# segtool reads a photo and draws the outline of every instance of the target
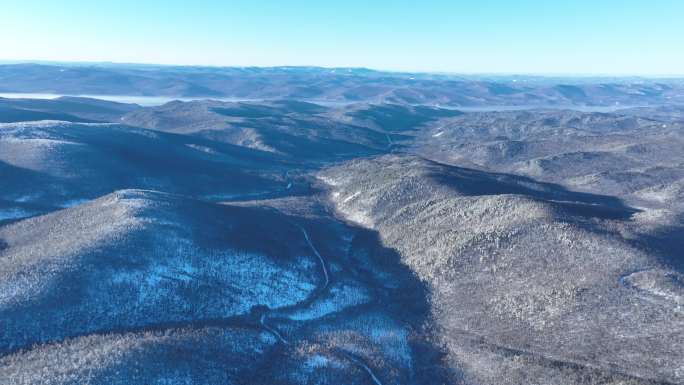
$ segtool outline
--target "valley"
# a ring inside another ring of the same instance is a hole
[[[681,81],[600,83],[530,80],[532,85],[514,88],[508,81],[376,73],[351,68],[346,75],[313,68],[282,78],[283,68],[214,70],[193,76],[143,70],[94,68],[90,76],[118,75],[133,79],[117,88],[97,81],[88,86],[91,93],[146,95],[152,86],[157,95],[200,100],[175,100],[154,106],[78,97],[50,99],[0,99],[0,379],[2,384],[184,384],[188,383],[283,384],[679,384],[684,382],[684,297],[684,204],[684,121],[678,100]],[[17,76],[3,83],[2,92],[84,92],[79,76],[61,78],[47,91]],[[39,77],[53,75],[54,68],[21,68]],[[0,65],[1,80],[17,68]],[[615,109],[615,102],[641,107]],[[486,105],[510,107],[486,111]]]

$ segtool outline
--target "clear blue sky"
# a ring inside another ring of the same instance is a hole
[[[320,1],[290,0],[285,1],[153,0],[4,0],[0,9],[0,60],[112,61],[141,63],[258,66],[287,65],[353,66],[383,69],[473,73],[620,74],[684,74],[684,0],[520,0],[438,1],[370,0]]]

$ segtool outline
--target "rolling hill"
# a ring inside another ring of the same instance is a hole
[[[99,65],[95,66],[0,66],[0,83],[8,90],[128,93],[136,95],[226,95],[267,100],[210,100],[176,101],[149,107],[70,97],[48,100],[0,99],[0,164],[0,384],[468,384],[621,385],[682,384],[684,279],[683,125],[676,100],[681,82],[671,79],[574,79],[398,74],[358,69],[280,68],[197,68]],[[639,103],[654,105],[615,111],[521,108],[529,102],[546,106]],[[453,109],[455,105],[487,105],[504,102],[511,110]]]
[[[613,198],[569,192],[558,186],[539,183],[527,178],[494,174],[448,166],[411,156],[387,156],[378,158],[354,161],[323,171],[319,176],[330,192],[330,199],[342,217],[378,232],[384,244],[398,251],[403,261],[430,287],[432,312],[442,332],[442,343],[448,347],[451,364],[462,369],[468,382],[484,384],[521,383],[533,372],[537,383],[621,383],[682,382],[678,367],[683,351],[671,342],[682,338],[681,302],[684,298],[681,285],[668,283],[671,278],[681,282],[682,275],[622,235],[631,227],[639,227],[638,213]],[[647,274],[641,282],[631,281],[635,274]]]

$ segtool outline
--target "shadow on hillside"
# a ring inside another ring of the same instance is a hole
[[[676,225],[672,225],[662,226],[652,233],[646,234],[642,234],[636,239],[633,242],[635,246],[646,251],[655,256],[662,263],[676,271],[684,274],[684,214],[681,214],[678,218]]]
[[[414,361],[413,376],[412,383],[457,383],[462,376],[446,362],[446,350],[436,344],[437,336],[435,332],[437,328],[432,315],[430,302],[431,294],[425,282],[421,281],[411,269],[402,262],[399,254],[393,249],[384,247],[377,231],[354,227],[356,234],[353,247],[368,251],[369,258],[373,259],[384,272],[389,272],[397,288],[387,292],[380,302],[385,306],[385,310],[395,319],[410,325],[412,337],[410,342]]]
[[[449,187],[467,196],[515,194],[538,200],[550,201],[570,215],[604,219],[628,219],[635,213],[639,211],[625,204],[621,199],[611,196],[589,193],[571,191],[560,185],[546,182],[540,182],[528,177],[499,173],[487,172],[447,165],[428,160],[433,164],[445,170],[445,172],[433,173],[430,178],[441,184]]]
[[[437,344],[436,326],[432,317],[430,301],[431,293],[426,283],[422,282],[411,269],[402,262],[397,250],[385,247],[377,232],[348,223],[344,223],[332,217],[325,216],[316,218],[289,217],[308,230],[323,255],[331,261],[342,266],[344,271],[352,271],[353,278],[360,280],[373,291],[373,301],[369,307],[362,306],[349,312],[345,311],[327,322],[340,322],[347,317],[363,316],[365,312],[371,313],[379,312],[388,316],[407,331],[412,360],[411,368],[392,368],[409,373],[406,383],[458,383],[462,375],[446,363],[446,351]],[[344,255],[334,245],[339,244],[341,232],[354,234],[349,248]],[[331,281],[335,281],[342,272],[332,273]],[[391,355],[397,352],[385,352]]]

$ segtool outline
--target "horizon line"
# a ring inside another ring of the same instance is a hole
[[[181,64],[165,63],[114,61],[105,60],[97,61],[66,60],[28,59],[0,59],[0,65],[16,65],[25,64],[48,65],[97,66],[97,65],[165,67],[229,69],[230,68],[256,68],[260,69],[277,68],[310,68],[334,70],[345,69],[363,70],[384,73],[432,75],[442,76],[487,77],[513,77],[517,76],[526,77],[552,78],[556,77],[575,78],[632,78],[655,79],[684,79],[684,74],[614,73],[594,73],[584,72],[574,73],[564,72],[558,73],[550,72],[546,73],[524,72],[473,72],[465,71],[459,72],[445,71],[384,69],[360,66],[339,66],[307,65],[303,64],[293,65],[229,65],[207,64]]]

